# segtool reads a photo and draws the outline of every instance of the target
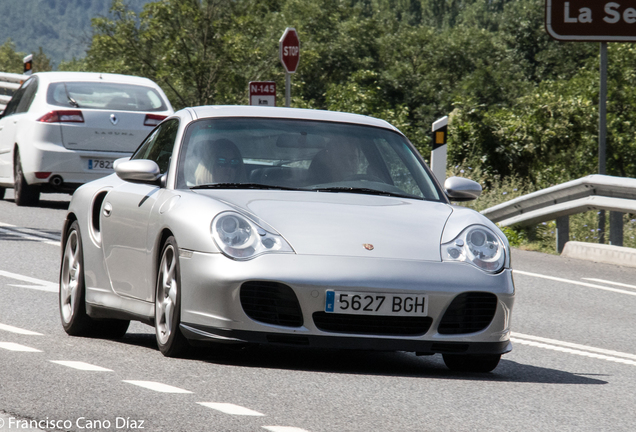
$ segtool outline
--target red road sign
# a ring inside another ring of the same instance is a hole
[[[299,62],[300,44],[296,29],[287,27],[279,41],[279,50],[280,60],[288,74],[295,73]]]
[[[262,82],[249,82],[249,105],[266,106],[276,106],[276,83],[271,81],[266,81]]]
[[[555,39],[563,41],[585,41],[618,42],[636,41],[636,0],[623,0],[619,3],[611,0],[546,0],[546,30]]]

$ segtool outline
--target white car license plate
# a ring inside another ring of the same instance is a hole
[[[378,315],[391,316],[426,316],[428,304],[426,295],[420,294],[394,294],[357,292],[327,291],[326,295],[325,312],[330,313]]]
[[[113,165],[114,160],[106,159],[88,159],[88,169],[94,171],[110,171],[114,170]]]

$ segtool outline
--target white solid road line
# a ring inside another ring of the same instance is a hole
[[[557,340],[534,336],[513,332],[511,336],[518,338],[527,339],[532,341],[550,344],[570,348],[602,354],[636,360],[636,355],[610,350],[592,347],[585,345],[571,343]]]
[[[521,334],[516,332],[511,335],[511,341],[518,344],[530,346],[582,356],[618,363],[636,366],[636,355],[609,350],[602,349],[588,346],[539,337]]]
[[[7,284],[10,286],[22,288],[26,288],[36,290],[58,293],[59,291],[59,287],[58,283],[50,282],[22,275],[0,270],[0,276],[23,281],[33,285],[23,285]]]
[[[236,405],[228,403],[199,402],[196,403],[206,407],[228,414],[236,415],[253,416],[264,416],[264,414]]]
[[[87,363],[79,361],[60,361],[50,360],[50,362],[61,365],[69,367],[75,369],[85,371],[113,372],[113,370],[94,365]]]
[[[309,432],[305,430],[300,428],[295,427],[279,426],[262,426],[262,428],[267,430],[271,432]]]
[[[0,323],[0,331],[5,331],[13,333],[25,335],[42,336],[42,334],[28,330],[23,329]]]
[[[22,238],[26,240],[35,241],[59,247],[61,247],[61,242],[57,240],[57,236],[53,236],[47,233],[42,233],[38,231],[32,229],[26,228],[21,228],[14,225],[3,223],[0,222],[0,233],[4,233],[9,235],[13,235]]]
[[[617,289],[578,281],[561,278],[528,272],[517,270],[513,270],[513,275],[519,274],[534,277],[551,280],[559,282],[588,287],[608,291],[623,294],[629,295],[636,296],[636,292]]]
[[[627,288],[636,289],[636,286],[617,282],[609,281],[601,279],[591,278],[582,278],[582,280],[587,280],[595,282],[603,283]]]
[[[22,352],[42,352],[40,350],[26,346],[15,343],[9,342],[0,342],[0,348],[11,351]]]
[[[124,382],[159,392],[168,393],[175,393],[188,394],[193,392],[191,392],[183,389],[160,383],[151,381],[124,380],[122,381]]]

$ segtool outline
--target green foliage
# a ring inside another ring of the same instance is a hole
[[[0,71],[4,72],[21,74],[24,70],[23,58],[28,54],[21,52],[17,52],[15,45],[11,39],[8,39],[4,44],[0,46]],[[33,71],[48,71],[52,70],[51,60],[44,53],[41,46],[33,56]]]

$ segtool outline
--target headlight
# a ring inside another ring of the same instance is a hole
[[[294,251],[282,236],[267,231],[252,221],[243,216],[238,213],[232,212],[225,212],[216,216],[211,223],[211,232],[216,244],[226,256],[234,259],[243,260],[247,260],[264,253],[293,253]]]
[[[493,231],[483,226],[474,225],[469,227],[460,233],[453,241],[441,245],[442,261],[450,261],[467,262],[485,271],[495,273],[502,269],[505,263],[505,245]]]

